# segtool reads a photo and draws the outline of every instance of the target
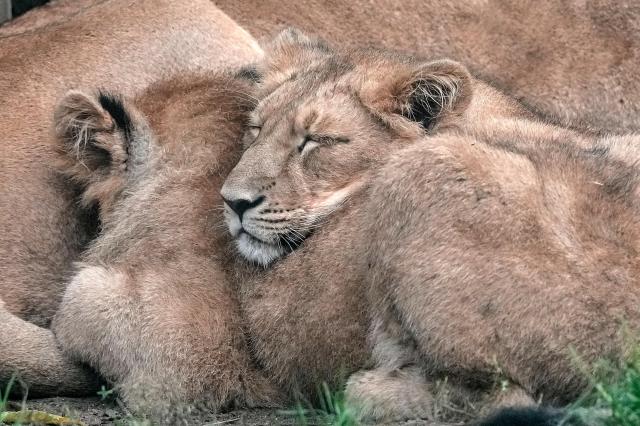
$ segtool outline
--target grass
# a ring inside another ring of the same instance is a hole
[[[619,363],[614,363],[607,361],[600,361],[593,366],[593,372],[590,377],[592,383],[591,390],[584,395],[569,411],[571,416],[579,419],[586,425],[627,426],[640,426],[640,345],[636,345],[635,348],[625,360]]]
[[[318,392],[319,407],[315,408],[309,403],[298,402],[293,410],[281,411],[281,414],[295,417],[297,424],[301,426],[317,425],[336,426],[357,426],[361,424],[357,418],[354,410],[345,402],[344,392],[340,391],[336,392],[331,390],[327,384],[323,383]]]
[[[590,389],[573,405],[567,411],[567,418],[566,425],[601,426],[640,426],[640,345],[635,345],[635,349],[623,361],[615,363],[604,360],[599,361],[594,364],[582,369],[591,384]],[[300,426],[318,425],[337,426],[356,426],[361,425],[353,409],[346,404],[343,392],[334,392],[324,383],[319,392],[319,408],[313,408],[311,404],[298,403],[294,409],[282,413],[294,416]]]
[[[11,377],[4,390],[0,389],[0,424],[10,424],[14,425],[31,424],[43,424],[65,426],[84,426],[82,422],[68,417],[55,415],[40,411],[26,410],[26,400],[23,400],[20,411],[10,411],[8,402],[11,391],[16,382],[16,377]]]
[[[2,389],[0,389],[0,417],[1,417],[3,413],[7,411],[8,400],[10,392],[15,382],[15,377],[12,376],[6,386],[4,391],[4,393]]]
[[[572,419],[578,423],[587,426],[640,426],[640,345],[637,345],[624,361],[616,363],[603,360],[582,369],[591,382],[590,391],[586,392],[578,402],[568,409],[568,418]],[[323,383],[318,392],[318,402],[316,407],[309,403],[298,402],[293,409],[281,412],[281,414],[294,417],[296,423],[301,426],[319,425],[334,426],[359,426],[360,422],[354,410],[346,404],[344,392],[332,391],[328,385]],[[8,383],[4,390],[0,389],[0,423],[11,416],[15,416],[16,412],[8,411],[8,400],[10,391],[17,382],[13,377]],[[103,388],[99,395],[105,398],[113,397],[113,391]],[[119,424],[135,425],[142,424],[127,419]],[[70,419],[48,415],[51,420],[65,420],[74,422]],[[37,413],[25,410],[23,405],[23,411],[16,413]],[[59,424],[79,424],[75,423],[57,423]],[[12,421],[13,425],[21,422]]]

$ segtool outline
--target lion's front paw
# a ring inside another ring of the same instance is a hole
[[[355,409],[360,420],[373,422],[388,421],[394,421],[419,418],[432,419],[434,411],[433,407],[434,399],[423,373],[418,368],[408,368],[391,370],[379,369],[354,373],[349,379],[346,386],[346,396],[347,404]]]

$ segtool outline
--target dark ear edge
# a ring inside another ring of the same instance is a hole
[[[247,81],[253,84],[258,84],[263,80],[263,76],[255,65],[248,65],[241,68],[234,74],[234,77],[243,80]]]
[[[447,115],[457,115],[463,112],[469,104],[472,92],[470,75],[464,66],[454,61],[444,60],[428,64],[418,70],[397,98],[400,102],[399,109],[396,113],[410,120],[419,124],[426,130],[430,130]]]
[[[360,93],[361,98],[371,111],[387,125],[409,138],[413,138],[426,131],[433,131],[435,127],[451,123],[465,112],[470,103],[473,93],[472,77],[464,66],[454,61],[446,60],[418,63],[405,63],[392,60],[379,69],[374,69],[372,75],[364,80]]]
[[[123,103],[122,97],[102,90],[98,91],[98,100],[100,104],[105,111],[110,114],[118,129],[124,133],[125,139],[125,143],[129,143],[133,129],[133,123],[130,115]]]
[[[126,163],[133,129],[133,122],[120,97],[100,90],[97,94],[87,94],[80,91],[74,90],[67,93],[58,104],[54,114],[55,132],[59,143],[58,147],[60,152],[67,157],[67,167],[73,176],[80,179],[89,179],[88,173],[103,173],[117,163]],[[72,167],[75,165],[83,167]]]

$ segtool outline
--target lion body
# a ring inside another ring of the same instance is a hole
[[[431,58],[448,57],[466,64],[471,70],[532,107],[567,124],[615,132],[638,131],[639,125],[640,86],[633,75],[639,63],[640,39],[640,7],[632,2],[619,7],[606,1],[564,1],[560,0],[507,2],[492,0],[442,2],[417,0],[405,1],[385,0],[372,3],[364,0],[346,3],[317,0],[295,1],[265,1],[258,4],[248,1],[221,0],[215,3],[226,13],[259,39],[267,38],[290,25],[342,46],[361,47],[375,46]]]
[[[431,383],[422,401],[434,400],[434,381],[445,379],[468,388],[495,392],[498,400],[505,394],[501,380],[510,391],[528,395],[529,403],[564,405],[574,401],[590,386],[584,368],[604,359],[619,364],[632,352],[640,324],[638,269],[638,178],[638,137],[572,138],[537,123],[498,121],[470,134],[433,137],[395,154],[373,180],[366,216],[367,227],[359,243],[367,246],[364,280],[367,284],[371,323],[370,340],[377,368],[352,376],[346,390],[366,411],[411,412],[400,393],[388,396],[386,388],[398,378],[391,371],[405,369],[406,363],[422,366],[406,380],[427,376]]]
[[[625,326],[635,332],[640,326],[639,289],[637,280],[638,138],[633,135],[623,137],[583,134],[546,123],[513,104],[499,92],[465,74],[453,64],[412,62],[398,57],[336,53],[321,43],[292,32],[267,52],[261,95],[250,122],[259,129],[223,187],[227,222],[242,255],[255,263],[263,260],[242,244],[246,232],[260,240],[257,249],[275,240],[272,235],[296,235],[295,248],[281,250],[278,259],[269,258],[269,266],[239,280],[243,307],[256,358],[268,376],[285,388],[310,395],[319,379],[341,387],[340,373],[371,367],[349,377],[346,395],[365,417],[381,420],[434,416],[439,383],[446,377],[455,404],[472,401],[473,414],[505,404],[528,403],[566,404],[586,388],[588,381],[574,362],[592,363],[601,358],[623,361],[631,343],[624,340]],[[342,203],[318,220],[317,206],[338,193]],[[443,108],[425,123],[420,108],[435,98],[430,108]],[[247,200],[238,230],[236,198]],[[321,140],[320,134],[345,142],[320,142],[307,149],[308,141]],[[509,393],[501,392],[500,381],[509,382]]]
[[[69,88],[106,86],[131,96],[161,77],[198,68],[219,69],[252,61],[260,55],[259,47],[246,33],[207,1],[199,2],[188,12],[173,2],[137,3],[134,8],[117,1],[107,1],[84,11],[71,20],[38,31],[0,39],[0,68],[3,76],[0,86],[3,113],[0,124],[3,130],[0,209],[0,233],[4,238],[0,249],[2,297],[11,312],[38,325],[47,325],[55,312],[71,263],[86,243],[91,226],[78,218],[75,194],[55,172],[53,166],[55,156],[51,134],[51,113],[56,102]],[[178,37],[176,28],[184,28]]]
[[[131,104],[103,94],[97,97],[104,110],[92,110],[92,96],[73,91],[60,103],[56,119],[61,148],[68,158],[62,163],[63,172],[84,189],[84,203],[96,202],[100,205],[101,232],[89,246],[68,285],[52,326],[58,342],[66,355],[72,359],[91,365],[117,389],[132,410],[147,414],[166,422],[184,410],[203,407],[216,411],[224,408],[275,405],[279,395],[259,374],[250,360],[237,298],[228,274],[231,263],[229,238],[222,227],[219,188],[241,153],[240,137],[251,103],[249,83],[222,74],[186,75],[153,84]],[[88,117],[85,146],[78,154],[76,125]],[[104,126],[99,120],[111,113],[117,131],[109,120]],[[101,149],[111,153],[105,163]]]
[[[55,352],[55,347],[33,343],[42,341],[55,342],[47,327],[57,309],[72,270],[72,265],[96,231],[96,217],[80,209],[77,189],[56,171],[55,141],[51,134],[53,109],[57,100],[72,87],[105,87],[133,96],[158,79],[178,73],[198,69],[220,69],[253,61],[261,55],[260,48],[248,34],[208,1],[195,1],[188,10],[172,1],[140,1],[132,5],[127,1],[110,0],[79,11],[70,19],[0,38],[0,110],[0,126],[3,132],[0,166],[0,296],[5,304],[1,312],[16,327],[0,329],[0,340],[15,342],[11,348],[3,344],[0,354],[3,363],[0,381],[8,380],[12,371],[20,371],[23,379],[31,385],[30,395],[60,393],[81,393],[94,390],[95,380],[83,370],[74,369]]]

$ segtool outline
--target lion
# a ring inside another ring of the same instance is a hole
[[[97,213],[80,207],[78,190],[54,168],[56,142],[50,133],[53,109],[57,100],[71,87],[95,87],[102,85],[132,97],[158,79],[191,70],[236,67],[260,59],[262,50],[252,37],[207,0],[192,1],[187,9],[173,1],[139,1],[107,0],[78,11],[71,19],[58,21],[31,31],[0,37],[0,125],[3,137],[0,172],[0,296],[4,306],[0,308],[3,326],[0,330],[0,341],[12,343],[0,345],[0,386],[17,370],[29,389],[30,395],[83,394],[95,392],[96,380],[93,373],[72,365],[56,352],[55,340],[48,327],[57,309],[69,277],[73,271],[72,262],[78,258],[98,229]],[[67,376],[52,371],[69,372]]]
[[[11,340],[14,348],[0,348],[0,359],[7,361],[9,369],[0,371],[0,381],[6,380],[14,369],[23,372],[33,394],[92,392],[96,377],[57,355],[49,357],[55,347],[53,336],[46,328],[56,310],[68,277],[72,272],[71,261],[77,258],[97,230],[96,214],[86,215],[77,207],[77,192],[48,167],[33,166],[34,152],[43,165],[52,163],[47,125],[53,101],[72,85],[95,86],[106,82],[125,93],[136,92],[160,75],[184,68],[217,66],[223,62],[253,60],[259,49],[252,39],[209,2],[199,1],[187,11],[170,2],[126,4],[113,0],[80,11],[67,23],[57,19],[49,25],[20,34],[13,24],[4,25],[0,42],[0,65],[4,77],[0,90],[7,109],[18,111],[30,121],[6,113],[2,124],[7,147],[16,147],[16,153],[6,155],[0,175],[4,183],[1,200],[3,245],[0,275],[6,307],[0,307],[0,317],[16,327],[0,329],[0,340]],[[589,4],[585,15],[578,5],[512,6],[474,2],[465,5],[428,7],[386,2],[376,4],[378,13],[372,14],[368,7],[327,8],[319,3],[216,3],[256,35],[265,36],[285,20],[340,42],[354,44],[377,43],[387,47],[457,58],[471,64],[473,69],[490,76],[514,94],[539,109],[559,115],[566,121],[587,121],[607,130],[636,129],[635,83],[625,77],[635,71],[634,43],[634,6],[616,11]],[[283,340],[265,318],[253,306],[266,290],[266,301],[283,297],[257,285],[245,287],[247,309],[265,330],[254,329],[256,346],[271,356],[286,355],[273,364],[286,366],[275,375],[281,383],[293,386],[311,387],[304,370],[306,361],[318,377],[328,377],[340,384],[333,367],[344,364],[347,371],[359,368],[367,357],[367,350],[353,350],[352,345],[364,347],[365,325],[360,290],[329,294],[315,306],[331,308],[354,321],[343,321],[331,332],[324,332],[313,349],[326,356],[320,361],[287,343],[281,348],[263,342]],[[329,279],[324,270],[312,270],[299,254],[313,249],[311,241],[320,240],[320,230],[308,242],[267,271],[257,271],[267,277]],[[310,326],[314,317],[291,307],[293,296],[282,306]],[[514,36],[506,38],[486,32],[485,28],[497,25],[497,21]],[[306,328],[284,328],[293,335],[302,336]],[[145,31],[156,32],[156,44],[144,37]],[[350,295],[340,304],[330,298],[337,294]],[[306,301],[311,293],[301,290],[295,297]],[[53,371],[76,372],[68,377],[54,375]],[[219,56],[220,49],[235,49],[232,54]],[[524,30],[518,22],[536,22]],[[122,57],[122,61],[105,61],[103,57]],[[333,333],[337,333],[336,345],[321,343],[333,340]],[[296,263],[296,268],[285,269],[286,262]],[[609,28],[627,29],[613,35]],[[329,244],[317,251],[331,253]],[[175,29],[185,28],[178,40]],[[553,79],[539,78],[540,74],[553,75]],[[565,49],[568,43],[574,47],[570,53]],[[289,353],[293,362],[283,362]],[[51,79],[51,68],[59,77]],[[611,67],[621,71],[611,75]],[[282,327],[290,323],[280,318]],[[28,342],[48,342],[45,346]],[[349,282],[353,289],[358,280]],[[34,209],[34,204],[47,208]]]
[[[255,267],[237,280],[255,357],[269,378],[290,392],[312,393],[318,378],[338,388],[347,374],[346,397],[365,419],[377,421],[438,416],[437,392],[443,382],[454,404],[469,402],[472,417],[505,405],[563,405],[575,399],[589,384],[572,360],[571,347],[586,364],[603,357],[621,360],[628,349],[623,336],[624,324],[635,330],[640,324],[637,283],[639,150],[637,137],[584,134],[544,122],[490,86],[472,77],[463,65],[449,61],[424,61],[376,51],[335,51],[321,41],[288,31],[265,56],[255,109],[250,114],[247,149],[222,186],[226,221],[239,253]],[[497,383],[509,383],[506,393]]]
[[[241,77],[217,73],[201,75],[184,74],[152,85],[131,103],[112,93],[71,91],[58,103],[54,121],[62,159],[59,166],[65,175],[82,188],[82,204],[99,206],[101,231],[85,252],[68,284],[51,328],[67,358],[90,365],[112,384],[132,410],[165,421],[193,407],[216,411],[227,408],[273,406],[279,402],[279,392],[262,377],[250,359],[237,300],[229,275],[229,237],[224,229],[219,191],[225,176],[238,160],[242,150],[241,137],[248,110],[252,107],[251,83]]]
[[[467,65],[485,80],[492,81],[511,95],[558,121],[574,126],[598,129],[616,133],[637,131],[640,127],[640,86],[635,76],[639,61],[637,53],[640,49],[640,4],[631,1],[622,7],[605,0],[580,1],[546,0],[541,2],[488,0],[443,2],[436,0],[392,0],[337,2],[310,0],[269,0],[258,2],[243,0],[217,0],[216,5],[259,39],[268,38],[286,26],[292,26],[324,38],[337,45],[356,47],[374,46],[426,57],[449,57]]]

